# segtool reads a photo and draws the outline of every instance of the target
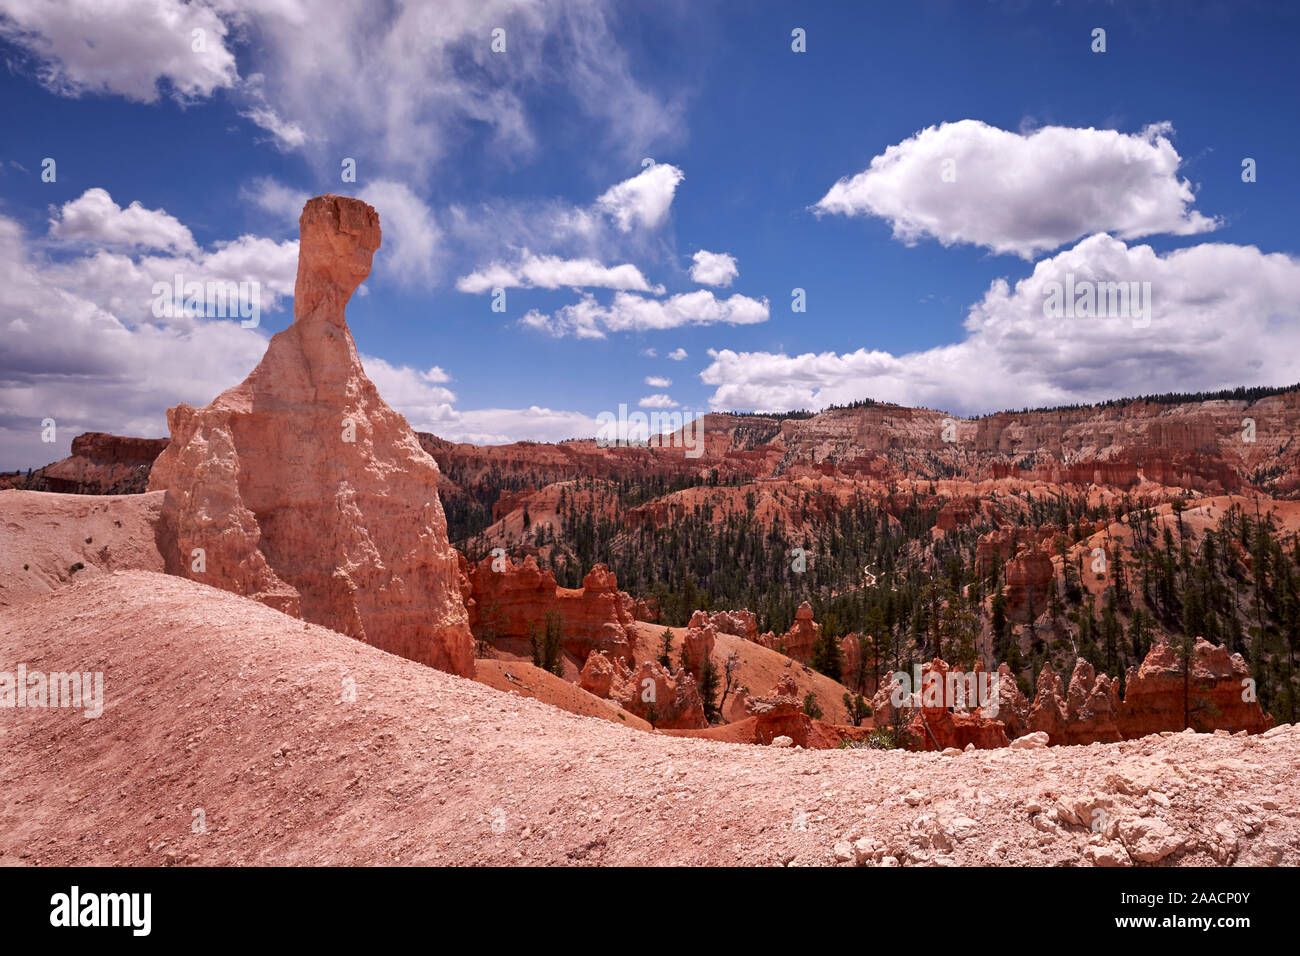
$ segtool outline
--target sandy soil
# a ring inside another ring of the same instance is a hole
[[[522,864],[852,864],[1300,863],[1300,733],[1288,725],[1255,738],[1185,734],[1079,748],[981,751],[952,756],[859,750],[811,751],[743,746],[632,731],[607,720],[574,715],[419,665],[225,592],[159,573],[102,573],[0,614],[0,668],[104,671],[105,713],[93,720],[72,709],[0,709],[0,864],[93,864],[509,863]]]
[[[626,711],[614,702],[597,697],[577,686],[528,662],[497,659],[478,659],[476,663],[476,680],[497,690],[540,701],[574,714],[596,717],[648,732],[653,729],[648,722]]]
[[[155,543],[154,525],[165,492],[115,496],[95,496],[0,489],[0,608],[20,604],[61,587],[74,578],[92,578],[104,571],[138,569],[164,571],[164,563]],[[72,571],[78,562],[84,567]]]

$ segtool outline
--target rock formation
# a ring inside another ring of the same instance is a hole
[[[705,619],[714,627],[717,632],[739,636],[751,641],[757,641],[758,633],[757,617],[750,611],[744,609],[735,611],[717,611],[710,613],[697,610],[696,615],[705,615]],[[692,621],[697,619],[693,616]]]
[[[794,622],[784,634],[777,636],[772,632],[767,632],[757,637],[757,642],[802,663],[806,663],[811,659],[814,645],[821,635],[821,626],[813,621],[813,610],[809,601],[803,601],[797,609]]]
[[[1124,702],[1119,709],[1119,729],[1125,738],[1133,738],[1161,731],[1179,731],[1185,728],[1185,703],[1190,726],[1202,733],[1218,729],[1259,733],[1272,726],[1272,720],[1264,714],[1254,695],[1249,669],[1240,655],[1228,653],[1227,648],[1198,639],[1195,645],[1185,690],[1183,664],[1178,649],[1163,641],[1151,647],[1140,668],[1130,668],[1127,674]]]
[[[1078,658],[1068,686],[1066,703],[1067,729],[1067,743],[1116,742],[1122,739],[1118,726],[1119,709],[1118,682],[1103,674],[1098,675],[1086,660]]]
[[[70,456],[36,470],[29,476],[18,474],[0,476],[0,487],[14,487],[37,491],[105,495],[132,494],[142,493],[147,489],[152,464],[168,443],[168,439],[152,439],[125,437],[97,432],[88,432],[74,437]]]
[[[302,213],[293,324],[272,338],[264,358],[248,378],[201,409],[182,404],[168,411],[171,442],[154,464],[148,487],[166,490],[162,535],[170,571],[251,597],[405,657],[462,675],[473,672],[473,644],[458,584],[458,557],[448,542],[445,517],[437,491],[439,467],[422,448],[404,418],[385,404],[364,372],[344,317],[345,304],[368,274],[382,235],[376,210],[356,199],[327,195],[309,200]]]
[[[656,661],[647,660],[631,671],[617,659],[614,663],[615,673],[609,697],[626,710],[646,720],[659,729],[693,729],[707,726],[703,704],[692,676],[684,671],[671,672]]]
[[[1030,731],[1046,733],[1050,742],[1061,743],[1065,740],[1065,728],[1066,717],[1061,680],[1055,673],[1050,664],[1046,664],[1040,672],[1036,688],[1035,697],[1029,713],[1028,724]]]
[[[1044,612],[1048,605],[1048,589],[1055,581],[1055,570],[1051,558],[1046,552],[1035,549],[1024,552],[1007,562],[1005,566],[1005,591],[1007,615],[1009,619],[1024,623]]]
[[[585,662],[594,650],[633,664],[632,638],[628,629],[634,622],[631,597],[618,590],[616,576],[602,564],[594,565],[586,575],[581,589],[558,588],[552,571],[540,568],[531,554],[518,566],[506,557],[486,557],[468,570],[468,582],[471,598],[467,603],[470,627],[478,638],[491,642],[503,639],[527,640],[533,628],[542,626],[549,614],[558,616],[564,651],[579,662]]]
[[[997,697],[996,714],[989,713],[1003,722],[1008,737],[1013,740],[1030,731],[1029,723],[1030,702],[1026,700],[1021,691],[1015,676],[1008,665],[1004,663],[999,665],[997,672],[996,693]]]
[[[704,663],[712,658],[717,634],[716,629],[702,611],[696,611],[691,618],[683,638],[682,649],[685,653],[689,671],[697,681],[701,679]]]
[[[967,680],[970,675],[950,668],[943,660],[936,658],[924,667],[918,708],[914,708],[910,732],[922,750],[962,749],[971,744],[977,749],[989,749],[1005,746],[1009,743],[1002,720],[983,715],[978,705],[981,691]],[[981,671],[971,672],[977,676]]]
[[[1033,732],[1045,732],[1051,745],[1084,744],[1095,742],[1115,742],[1122,739],[1118,725],[1119,704],[1116,684],[1104,674],[1098,676],[1086,660],[1078,657],[1068,687],[1063,696],[1061,680],[1048,664],[1040,673],[1035,699],[1029,714],[1028,729]]]
[[[770,745],[778,737],[788,737],[796,744],[806,747],[813,720],[804,713],[795,682],[790,674],[782,674],[772,695],[749,698],[746,703],[747,713],[756,719],[755,739],[758,744]]]

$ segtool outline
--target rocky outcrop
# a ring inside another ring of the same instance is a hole
[[[654,660],[643,661],[636,669],[631,671],[618,659],[613,662],[615,671],[609,696],[626,710],[647,721],[658,729],[690,729],[707,727],[707,723],[702,700],[698,692],[695,681],[690,674],[682,671],[673,673]]]
[[[795,621],[787,631],[778,637],[772,632],[767,632],[757,638],[757,642],[802,663],[806,663],[811,659],[814,646],[821,635],[821,626],[813,621],[813,610],[809,601],[803,601],[796,611]]]
[[[739,636],[751,641],[757,641],[758,635],[757,617],[750,611],[742,609],[734,611],[716,611],[711,613],[700,611],[695,612],[691,620],[696,621],[698,615],[704,615],[707,622],[713,625],[717,632]]]
[[[97,432],[88,432],[74,437],[70,456],[36,470],[30,475],[12,475],[0,477],[0,487],[15,487],[36,491],[104,495],[135,494],[147,491],[151,468],[158,455],[167,447],[168,439],[152,439],[125,437]]]
[[[264,358],[246,380],[199,409],[181,403],[167,412],[172,441],[154,464],[148,487],[165,490],[162,534],[169,570],[255,599],[405,657],[464,676],[473,672],[473,644],[459,587],[457,555],[448,542],[445,517],[437,491],[439,467],[422,448],[404,418],[386,404],[364,372],[344,316],[345,304],[368,274],[382,235],[376,210],[355,199],[326,195],[309,200],[302,213],[293,324],[272,338]]]
[[[717,634],[715,627],[707,618],[702,611],[695,611],[684,634],[681,651],[685,653],[689,671],[697,680],[701,679],[704,664],[712,658]]]
[[[947,502],[939,510],[936,517],[936,528],[945,531],[951,531],[970,525],[979,513],[979,501],[972,497],[961,497]]]
[[[750,716],[756,719],[754,734],[757,744],[768,745],[780,737],[789,737],[795,745],[806,746],[812,726],[812,719],[804,713],[802,701],[799,697],[796,683],[791,675],[783,673],[771,695],[748,698],[746,708]]]
[[[1055,570],[1051,558],[1046,552],[1034,549],[1020,554],[1005,564],[1005,596],[1008,619],[1024,623],[1046,611],[1048,606],[1048,590],[1055,582]]]
[[[1227,648],[1197,639],[1185,683],[1184,667],[1179,650],[1165,642],[1153,644],[1140,668],[1130,668],[1127,674],[1124,700],[1119,709],[1119,729],[1126,739],[1163,731],[1178,731],[1190,726],[1201,733],[1219,729],[1260,733],[1272,726],[1272,720],[1264,714],[1254,694],[1249,669],[1240,655],[1228,653]]]
[[[558,588],[552,571],[540,568],[531,554],[516,566],[508,557],[487,557],[469,569],[467,574],[470,599],[467,603],[470,626],[477,637],[490,643],[505,639],[528,640],[550,615],[558,619],[564,651],[578,661],[586,661],[593,651],[604,653],[629,665],[633,664],[632,639],[629,628],[634,622],[631,599],[617,588],[616,576],[602,564],[595,565],[587,574],[580,589]]]
[[[579,682],[582,689],[600,698],[608,698],[611,693],[616,672],[614,660],[608,656],[597,651],[591,651],[582,669]]]
[[[996,691],[996,714],[990,714],[1003,722],[1007,736],[1013,740],[1029,732],[1030,703],[1022,693],[1015,676],[1008,665],[1004,663],[999,665],[997,672]]]
[[[1048,664],[1040,674],[1036,696],[1028,718],[1028,731],[1046,733],[1052,745],[1088,744],[1094,742],[1116,742],[1122,739],[1118,725],[1119,703],[1116,683],[1104,674],[1098,675],[1086,660],[1078,657],[1067,689],[1063,697],[1061,681]]]
[[[981,535],[976,544],[975,571],[981,577],[987,576],[993,572],[996,563],[997,570],[1003,569],[1008,561],[1025,548],[1047,551],[1058,530],[1051,526],[1038,527],[1014,527],[998,529]]]
[[[1068,686],[1066,705],[1066,743],[1117,742],[1122,739],[1118,726],[1119,709],[1118,682],[1103,674],[1098,675],[1086,660],[1078,658]]]
[[[969,744],[980,750],[1007,746],[1009,742],[1002,720],[984,715],[979,705],[983,695],[988,692],[978,687],[981,671],[976,671],[969,675],[949,667],[942,659],[936,658],[923,668],[919,707],[915,709],[910,728],[912,736],[921,750],[965,749]],[[991,682],[985,681],[984,688],[991,688]],[[976,683],[969,680],[972,675]]]
[[[1028,731],[1046,733],[1050,743],[1057,744],[1064,743],[1066,736],[1065,727],[1067,719],[1061,679],[1054,671],[1050,664],[1046,664],[1040,672],[1037,684],[1035,697],[1028,716]]]

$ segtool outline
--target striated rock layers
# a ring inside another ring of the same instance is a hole
[[[489,642],[505,639],[528,640],[531,628],[543,626],[548,614],[558,617],[564,651],[578,662],[585,662],[594,650],[633,665],[633,639],[629,629],[633,622],[634,601],[618,589],[616,576],[603,564],[595,564],[585,577],[581,589],[558,588],[552,571],[540,568],[531,554],[518,566],[507,557],[487,557],[467,570],[469,623],[475,635]]]
[[[1264,714],[1254,694],[1254,685],[1247,665],[1239,654],[1229,654],[1227,648],[1197,639],[1185,683],[1184,668],[1179,651],[1168,643],[1157,643],[1150,649],[1140,668],[1130,668],[1127,673],[1124,702],[1119,709],[1119,728],[1124,737],[1129,739],[1160,731],[1178,731],[1189,725],[1201,733],[1223,728],[1232,732],[1262,733],[1273,725],[1272,719]]]
[[[136,494],[146,491],[153,462],[168,444],[168,440],[125,437],[97,432],[88,432],[74,437],[70,456],[36,470],[29,477],[18,474],[0,476],[0,487],[16,487],[37,491],[103,495]]]
[[[152,467],[150,490],[166,489],[160,533],[169,570],[244,595],[400,655],[462,676],[473,673],[473,643],[458,581],[458,558],[448,541],[445,516],[437,492],[439,470],[401,415],[389,408],[365,374],[343,315],[347,301],[368,274],[382,235],[377,212],[359,200],[325,194],[309,201],[302,212],[293,324],[272,338],[264,358],[248,378],[201,409],[182,404],[168,411],[171,442]]]

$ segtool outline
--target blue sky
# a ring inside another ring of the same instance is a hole
[[[31,467],[59,457],[79,430],[164,435],[167,405],[204,402],[249,371],[272,333],[289,323],[296,216],[303,197],[329,191],[362,196],[378,208],[386,236],[370,280],[349,307],[349,325],[382,394],[418,428],[478,442],[593,435],[596,415],[622,405],[702,409],[817,407],[867,396],[969,413],[1128,394],[1300,381],[1296,68],[1300,15],[1287,3],[610,4],[600,0],[376,5],[363,16],[342,3],[0,0],[0,91],[6,132],[0,160],[0,468]],[[261,327],[221,318],[160,320],[148,312],[152,279],[175,272],[263,283]],[[1152,282],[1153,321],[1142,329],[1116,318],[1060,325],[1042,317],[1042,285],[1067,271],[1101,280]],[[521,272],[531,254],[534,276],[588,275],[622,266],[645,281],[629,292],[593,285],[506,289],[504,313],[467,277]],[[723,286],[691,277],[699,251],[731,256],[736,274]],[[357,159],[357,182],[340,181],[341,158]],[[1242,182],[1242,158],[1257,161],[1257,182]],[[45,418],[59,423],[54,445],[40,441]],[[56,181],[42,182],[43,158],[56,159]],[[805,290],[806,312],[792,312],[792,289]],[[793,29],[806,30],[806,53],[792,50]],[[505,52],[490,50],[496,26],[505,29]],[[1090,50],[1097,27],[1106,30],[1105,53]],[[940,165],[951,157],[956,179],[942,181]]]

